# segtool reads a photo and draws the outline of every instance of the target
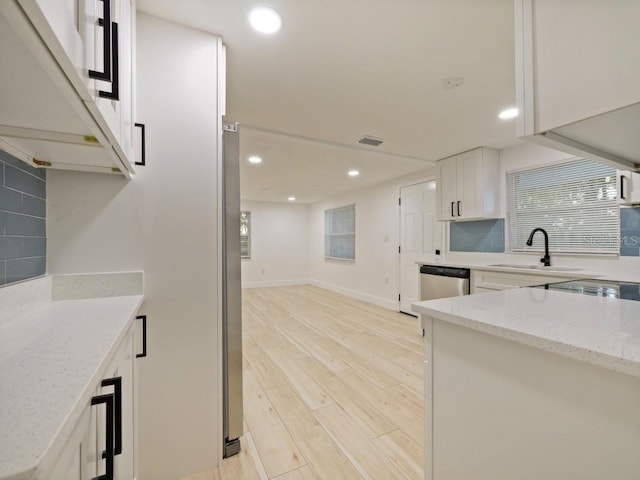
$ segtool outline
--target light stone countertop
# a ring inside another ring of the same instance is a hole
[[[106,292],[102,297],[52,301],[56,291],[54,278],[54,288],[43,298],[23,306],[20,310],[11,309],[11,316],[4,312],[0,327],[0,437],[0,479],[20,479],[45,478],[47,469],[52,467],[103,374],[143,302],[143,295],[111,296],[114,292]],[[47,277],[14,287],[16,291],[51,286],[51,278]],[[142,271],[131,274],[138,291],[142,289]],[[3,299],[18,297],[18,293],[11,295],[5,289]],[[85,277],[95,283],[96,278]]]
[[[576,267],[563,265],[562,266],[552,265],[551,267],[531,268],[524,268],[497,266],[494,264],[520,264],[524,266],[540,265],[535,262],[512,261],[508,260],[495,261],[490,264],[482,262],[467,262],[433,261],[424,260],[415,262],[418,266],[427,265],[460,268],[465,268],[478,271],[490,271],[510,273],[516,273],[526,275],[540,275],[552,277],[560,277],[559,282],[564,278],[580,279],[595,278],[606,280],[634,282],[640,283],[640,270],[631,268],[624,269],[616,268],[610,268],[599,266],[581,265]]]
[[[424,329],[424,315],[533,347],[562,355],[627,374],[640,377],[640,302],[591,296],[532,288],[519,288],[413,303],[412,310],[423,315],[422,320]]]

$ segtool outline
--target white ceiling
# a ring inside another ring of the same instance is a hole
[[[138,10],[221,35],[227,48],[227,119],[241,123],[241,184],[243,200],[284,201],[291,194],[300,202],[308,203],[430,167],[431,161],[479,146],[502,148],[516,143],[514,120],[500,121],[497,113],[515,103],[513,12],[513,0],[269,0],[267,4],[283,15],[283,30],[272,37],[253,33],[247,22],[247,12],[261,0],[138,0]],[[386,140],[381,147],[360,146],[356,141],[366,134]],[[464,84],[456,89],[444,89],[443,79],[463,76]],[[265,161],[259,167],[247,164],[247,155],[261,155]],[[354,179],[345,174],[352,166],[361,169],[361,175]]]

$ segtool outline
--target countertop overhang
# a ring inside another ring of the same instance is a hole
[[[422,315],[422,327],[427,328],[427,317],[431,317],[526,345],[562,355],[640,378],[640,302],[579,295],[569,293],[530,288],[518,288],[414,303],[411,310]]]

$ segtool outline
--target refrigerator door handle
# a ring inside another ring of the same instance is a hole
[[[243,432],[242,391],[242,325],[240,229],[240,167],[239,124],[224,125],[223,129],[222,194],[223,198],[222,205],[222,261],[223,355],[223,370],[224,448],[223,457],[227,457],[240,453],[240,437]]]

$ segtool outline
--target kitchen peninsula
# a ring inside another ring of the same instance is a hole
[[[614,478],[618,480],[637,479],[640,468],[640,320],[640,302],[574,294],[534,288],[521,288],[415,303],[412,310],[420,314],[425,337],[425,480],[472,478],[478,480],[591,479]]]

